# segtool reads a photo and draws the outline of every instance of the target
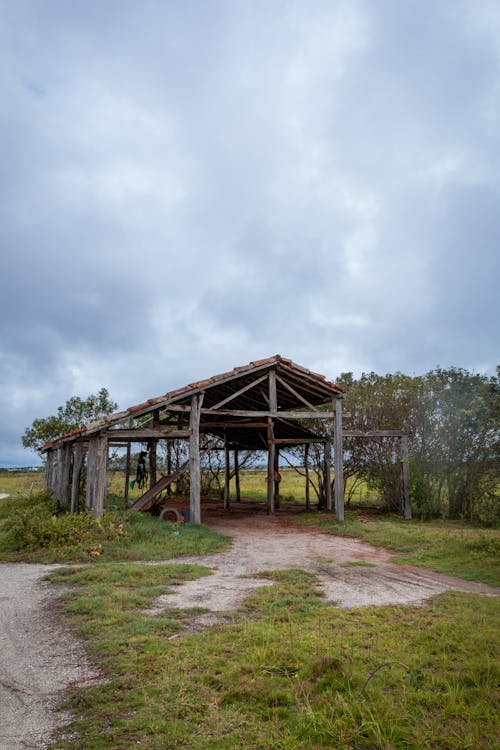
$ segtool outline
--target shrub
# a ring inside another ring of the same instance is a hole
[[[15,503],[15,507],[4,523],[4,533],[13,552],[28,552],[51,548],[71,553],[79,552],[95,557],[99,557],[103,542],[112,542],[124,535],[124,526],[118,514],[108,512],[100,519],[96,519],[87,513],[70,514],[60,512],[57,504],[48,493],[38,493],[28,501],[24,499]]]

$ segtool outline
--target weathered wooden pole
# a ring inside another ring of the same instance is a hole
[[[331,444],[330,440],[327,440],[324,445],[324,454],[325,476],[325,489],[326,509],[331,512],[332,509],[332,497],[331,474]]]
[[[89,439],[87,463],[87,483],[86,504],[87,508],[91,511],[95,518],[100,518],[103,514],[103,508],[106,491],[107,473],[107,460],[108,444],[107,437],[102,435],[98,435]]]
[[[81,473],[85,457],[86,449],[83,444],[75,443],[73,450],[73,461],[71,487],[71,513],[78,513],[79,499],[80,481]]]
[[[338,396],[333,405],[335,410],[334,425],[334,485],[335,507],[336,517],[338,521],[344,521],[344,497],[343,474],[343,445],[342,422],[342,399]]]
[[[234,450],[234,467],[235,483],[236,501],[239,502],[241,501],[240,476],[239,469],[239,454],[238,450]]]
[[[171,440],[167,440],[167,474],[169,477],[172,473],[172,444]],[[172,491],[172,483],[169,483],[167,487],[167,495],[171,497]]]
[[[129,496],[130,482],[130,478],[131,470],[130,472],[131,452],[131,443],[129,442],[126,449],[125,475],[124,500],[124,506],[126,510],[128,507]]]
[[[274,514],[275,509],[274,504],[275,489],[274,482],[275,458],[275,447],[274,438],[273,417],[268,417],[267,437],[268,449],[268,463],[267,486],[267,510],[268,514]],[[273,369],[269,371],[268,379],[269,389],[269,407],[272,415],[277,415],[277,398],[276,375],[276,371]]]
[[[304,463],[306,483],[305,491],[306,501],[306,509],[310,511],[310,489],[309,466],[309,444],[306,443],[304,453]]]
[[[224,434],[224,510],[229,511],[230,507],[230,453],[227,438]]]
[[[151,489],[157,482],[157,440],[153,438],[150,442],[149,451],[149,488]]]
[[[201,524],[201,478],[200,455],[200,436],[199,431],[201,407],[204,394],[192,395],[189,428],[190,426],[189,451],[190,489],[190,515],[192,523]]]
[[[411,520],[412,516],[411,504],[409,492],[409,460],[408,439],[406,435],[402,435],[400,439],[400,450],[401,472],[402,503],[402,507],[404,520]]]
[[[276,445],[275,449],[274,462],[274,505],[275,509],[280,509],[280,481],[276,479],[279,474],[279,449]]]

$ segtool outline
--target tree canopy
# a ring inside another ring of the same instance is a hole
[[[26,429],[21,439],[24,447],[35,450],[39,450],[43,444],[61,435],[88,424],[103,416],[113,413],[117,408],[117,404],[111,400],[107,388],[101,388],[97,394],[92,394],[84,399],[74,396],[67,400],[64,406],[59,406],[56,415],[35,419],[30,427]]]

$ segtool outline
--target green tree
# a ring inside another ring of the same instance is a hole
[[[45,418],[38,418],[34,420],[31,426],[26,429],[21,439],[24,447],[33,450],[39,450],[44,443],[78,428],[86,425],[101,417],[114,412],[117,408],[117,404],[110,399],[108,390],[102,387],[97,394],[90,395],[85,399],[74,396],[67,400],[64,406],[59,406],[56,415],[52,415]]]

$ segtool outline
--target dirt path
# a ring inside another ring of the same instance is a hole
[[[210,577],[187,582],[176,588],[175,592],[158,598],[151,613],[158,612],[169,607],[200,607],[219,612],[236,609],[255,588],[273,583],[262,579],[247,577],[259,572],[290,568],[301,568],[316,574],[325,600],[346,608],[375,605],[403,604],[408,605],[420,604],[431,597],[448,590],[494,595],[500,592],[489,586],[435,573],[423,568],[390,564],[393,552],[356,540],[326,534],[314,528],[288,525],[277,519],[254,516],[247,518],[225,518],[208,521],[208,525],[214,530],[231,536],[234,541],[231,550],[214,556],[179,559],[175,562],[191,562],[206,565],[214,572]],[[343,563],[364,562],[371,566],[343,567]]]
[[[424,569],[390,564],[390,552],[358,541],[332,536],[310,528],[287,525],[276,519],[256,516],[240,518],[226,517],[208,522],[213,529],[232,536],[234,542],[230,551],[207,557],[180,558],[175,562],[204,564],[214,572],[211,576],[176,587],[175,593],[159,597],[151,614],[155,614],[168,607],[201,607],[217,613],[234,609],[256,588],[273,582],[247,576],[260,572],[293,567],[309,570],[317,576],[326,599],[343,607],[391,604],[419,604],[434,595],[450,589],[491,595],[500,593],[491,587],[441,575]],[[63,625],[53,607],[62,590],[42,580],[45,574],[58,566],[17,564],[0,564],[0,750],[44,749],[53,729],[65,724],[71,717],[57,710],[66,689],[72,684],[90,684],[98,678],[87,662],[82,646]],[[202,628],[217,622],[217,615],[209,614],[198,618],[192,626]],[[342,567],[342,563],[366,561],[375,567]]]
[[[44,749],[52,731],[70,720],[70,716],[57,710],[67,688],[74,683],[87,684],[96,678],[87,661],[81,644],[64,628],[60,619],[51,612],[56,598],[60,596],[61,590],[42,580],[43,576],[57,566],[36,565],[19,563],[11,564],[1,563],[0,568],[0,750]]]

